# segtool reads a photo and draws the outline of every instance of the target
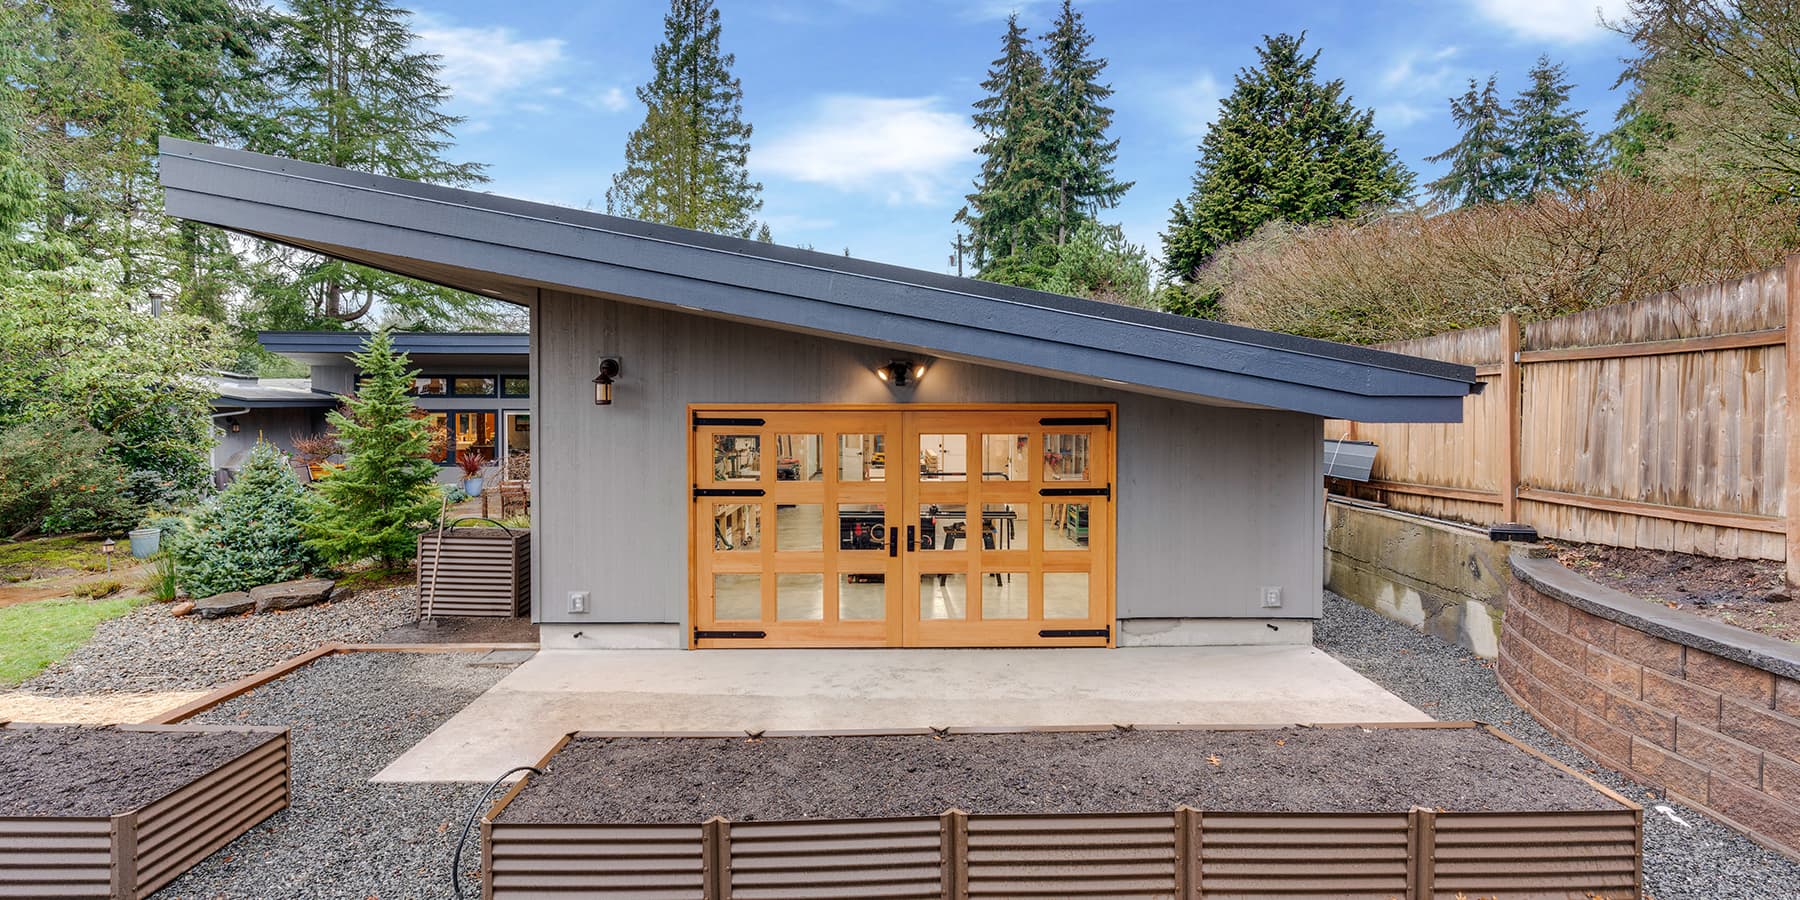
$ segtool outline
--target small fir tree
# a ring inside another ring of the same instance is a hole
[[[316,567],[318,557],[303,539],[302,524],[306,494],[283,455],[271,444],[260,442],[250,452],[234,481],[196,513],[188,527],[177,532],[170,548],[179,581],[193,596],[202,597],[303,577]]]
[[[1430,163],[1449,162],[1448,171],[1427,186],[1435,202],[1444,206],[1470,206],[1478,203],[1503,201],[1510,196],[1509,183],[1514,176],[1515,152],[1509,140],[1512,129],[1511,113],[1499,99],[1495,76],[1489,76],[1484,88],[1471,78],[1468,91],[1461,97],[1450,100],[1452,118],[1462,131],[1458,143],[1438,154],[1426,158]]]
[[[761,208],[761,184],[750,179],[747,166],[752,126],[742,119],[742,83],[730,72],[736,57],[721,50],[721,20],[712,0],[671,0],[663,42],[653,51],[653,78],[635,92],[646,109],[644,122],[628,137],[624,170],[615,174],[606,196],[607,213],[691,229],[748,238],[758,231],[754,216]]]
[[[1566,80],[1564,68],[1541,55],[1528,74],[1530,85],[1515,101],[1510,111],[1511,170],[1508,178],[1513,197],[1526,198],[1543,191],[1552,191],[1565,195],[1591,186],[1595,172],[1594,145],[1583,124],[1584,111],[1570,109],[1568,101],[1572,87]]]
[[[414,403],[407,393],[417,372],[409,369],[408,357],[394,352],[389,334],[384,330],[374,333],[354,359],[357,370],[366,377],[356,396],[347,401],[347,412],[332,411],[327,420],[340,439],[345,467],[321,480],[307,498],[306,543],[328,562],[341,565],[374,558],[389,566],[414,557],[417,535],[438,511],[437,467],[428,457],[432,440],[427,422],[414,416]]]
[[[1401,163],[1373,122],[1373,111],[1357,108],[1345,94],[1342,80],[1320,81],[1316,73],[1318,53],[1302,53],[1303,36],[1267,36],[1256,66],[1239,71],[1232,93],[1222,101],[1220,114],[1203,139],[1191,195],[1173,206],[1170,224],[1163,237],[1165,270],[1172,276],[1187,281],[1221,246],[1245,238],[1267,221],[1280,220],[1301,224],[1344,218],[1369,210],[1390,207],[1412,194],[1413,174]]]
[[[1043,63],[1015,14],[1009,18],[1000,56],[994,60],[982,87],[987,95],[975,103],[974,122],[984,141],[976,151],[984,158],[974,192],[966,196],[967,204],[955,218],[968,226],[975,267],[980,277],[989,277],[991,272],[1018,270],[1020,261],[1008,257],[1026,258],[1040,245],[1054,242],[1057,172],[1051,153],[1047,111],[1048,91]]]

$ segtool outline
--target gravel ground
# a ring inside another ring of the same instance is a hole
[[[1439,720],[1473,720],[1491,722],[1525,743],[1572,766],[1646,807],[1644,861],[1647,895],[1655,900],[1765,900],[1800,897],[1800,863],[1760,846],[1694,810],[1664,800],[1650,790],[1604,768],[1556,738],[1505,696],[1498,684],[1493,663],[1327,592],[1321,620],[1315,628],[1315,645]]]
[[[329,642],[364,642],[414,618],[412,585],[357,592],[344,599],[286,612],[208,620],[196,616],[174,617],[165,604],[147,604],[122,617],[102,623],[87,643],[21,686],[27,691],[50,695],[202,689],[233,681]]]
[[[718,814],[735,821],[937,815],[953,807],[977,814],[1166,812],[1184,803],[1203,810],[1302,812],[1405,811],[1417,805],[1457,811],[1618,810],[1618,804],[1576,779],[1484,732],[1476,729],[1324,729],[1296,727],[1264,730],[803,737],[704,739],[578,739],[567,745],[503,812],[501,819],[518,822],[637,822],[698,823]]]
[[[371,784],[366,780],[503,677],[510,669],[469,665],[477,654],[401,653],[372,652],[331,656],[203,714],[194,721],[221,724],[282,724],[292,728],[293,804],[206,860],[155,896],[161,900],[276,900],[280,898],[344,898],[349,900],[453,897],[447,874],[452,845],[484,784]],[[479,855],[477,840],[464,853]]]

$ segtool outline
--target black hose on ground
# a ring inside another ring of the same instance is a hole
[[[497,778],[482,794],[473,808],[455,845],[452,858],[451,869],[453,891],[458,900],[467,900],[461,881],[461,856],[471,830],[485,808],[493,792],[515,773],[525,771],[543,776],[544,771],[534,766],[527,765],[512,768]]]

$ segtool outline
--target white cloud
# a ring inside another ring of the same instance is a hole
[[[541,85],[560,70],[564,62],[565,41],[558,38],[524,38],[506,26],[473,27],[450,24],[422,12],[417,16],[415,29],[421,49],[440,56],[443,68],[440,77],[450,87],[453,98],[477,106],[492,106],[504,96]]]
[[[1565,43],[1580,43],[1598,39],[1608,33],[1600,23],[1602,17],[1611,20],[1620,19],[1628,10],[1628,0],[1474,0],[1474,6],[1483,16],[1524,38]]]
[[[1016,13],[1022,19],[1030,19],[1035,7],[1046,5],[1050,0],[963,0],[957,4],[963,19],[973,21],[1001,20]]]
[[[938,200],[966,166],[972,166],[978,138],[966,116],[939,109],[939,97],[887,98],[852,95],[828,95],[820,99],[811,118],[753,148],[753,171],[849,191],[881,193],[890,203],[930,203]]]
[[[601,108],[609,112],[621,112],[630,104],[630,97],[620,88],[615,86],[608,89],[597,97],[596,101]]]
[[[1384,125],[1400,128],[1404,128],[1428,117],[1431,113],[1419,105],[1405,101],[1394,101],[1380,104],[1375,107],[1377,119]]]
[[[1458,53],[1458,47],[1447,46],[1432,52],[1412,51],[1400,54],[1382,74],[1380,80],[1381,87],[1391,91],[1396,90],[1408,93],[1440,90],[1449,83],[1456,69],[1447,62]]]
[[[1220,102],[1224,94],[1224,85],[1211,72],[1202,72],[1192,78],[1163,90],[1166,114],[1172,116],[1170,123],[1176,131],[1191,137],[1202,137],[1218,115]]]

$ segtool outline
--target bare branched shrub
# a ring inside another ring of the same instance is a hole
[[[1536,320],[1700,283],[1736,276],[1777,263],[1798,237],[1794,207],[1769,204],[1764,196],[1695,181],[1656,184],[1610,176],[1590,190],[1565,199],[1544,194],[1529,202],[1482,205],[1437,215],[1406,213],[1363,222],[1339,222],[1304,228],[1275,224],[1218,254],[1196,279],[1195,290],[1218,292],[1225,319],[1254,327],[1357,343],[1375,343],[1494,323],[1507,311]]]

